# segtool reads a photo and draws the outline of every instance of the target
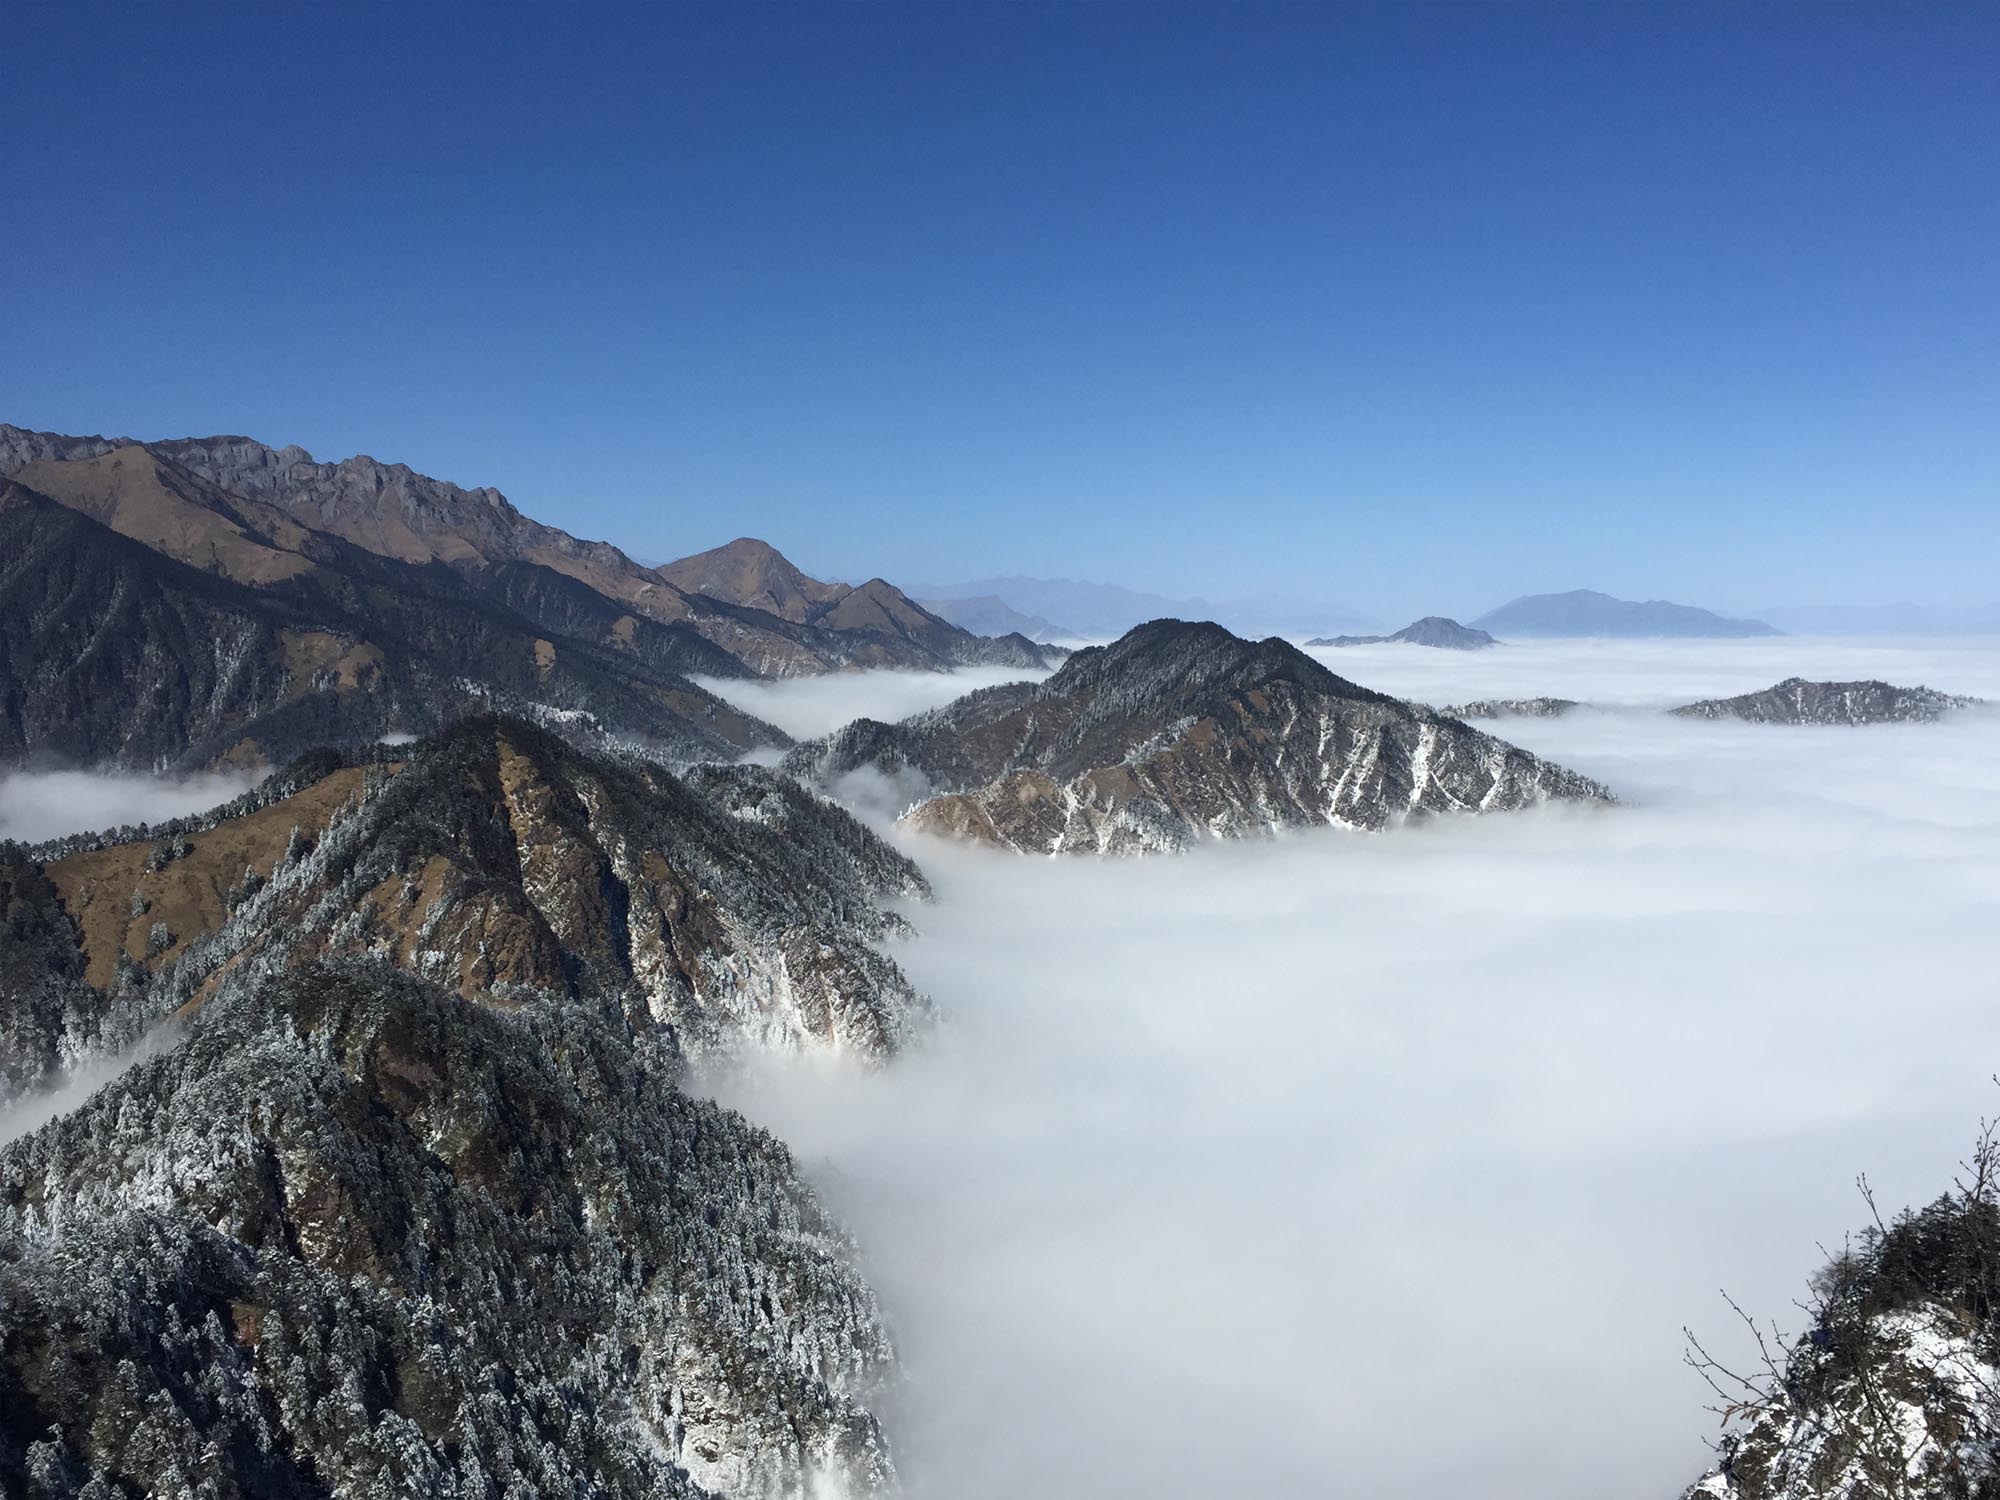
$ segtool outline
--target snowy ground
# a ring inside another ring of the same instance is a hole
[[[917,848],[940,891],[901,958],[951,1017],[932,1050],[872,1076],[778,1064],[718,1089],[791,1142],[859,1232],[909,1361],[893,1432],[916,1500],[1185,1493],[1215,1485],[1259,1495],[1666,1497],[1700,1473],[1713,1420],[1677,1355],[1684,1321],[1725,1343],[1733,1321],[1716,1288],[1790,1327],[1803,1277],[1863,1214],[1852,1179],[1865,1170],[1886,1202],[1922,1200],[1945,1188],[1981,1114],[2000,1110],[2000,716],[1866,730],[1766,728],[1615,712],[1494,726],[1626,794],[1622,809],[1473,819],[1383,836],[1315,835],[1146,862],[1040,861]],[[1428,701],[1542,693],[1651,705],[1763,686],[1787,675],[1882,677],[2000,698],[2000,642],[1779,642],[1521,646],[1466,656],[1390,646],[1324,653],[1345,676]]]

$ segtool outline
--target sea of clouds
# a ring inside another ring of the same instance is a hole
[[[1425,702],[1556,693],[1604,706],[1558,720],[1501,720],[1495,731],[1611,784],[1623,805],[1437,822],[1378,836],[1319,832],[1144,861],[1037,860],[910,843],[938,888],[897,955],[946,1016],[929,1042],[881,1070],[771,1057],[707,1085],[786,1139],[858,1236],[905,1355],[906,1377],[884,1407],[913,1500],[1233,1493],[1285,1496],[1669,1497],[1701,1469],[1714,1428],[1699,1381],[1678,1364],[1684,1322],[1726,1349],[1737,1330],[1718,1289],[1793,1331],[1804,1278],[1865,1216],[1853,1179],[1866,1172],[1885,1204],[1921,1202],[1946,1188],[1982,1114],[2000,1113],[2000,715],[1974,712],[1940,725],[1808,730],[1674,719],[1657,708],[1789,677],[1886,677],[2000,700],[2000,641],[1784,640],[1543,644],[1462,654],[1388,645],[1317,653],[1344,676]],[[0,783],[0,835],[29,838],[198,810],[242,790],[237,780],[10,776]],[[894,719],[1015,674],[993,671],[711,685],[796,735],[822,734],[858,714]]]
[[[1045,677],[1045,672],[983,667],[944,672],[873,670],[794,679],[756,680],[697,678],[697,683],[736,706],[802,740],[822,736],[861,716],[890,723],[949,702],[981,687]]]
[[[1685,1323],[1727,1348],[1737,1331],[1719,1289],[1795,1333],[1805,1277],[1866,1215],[1854,1178],[1865,1172],[1886,1204],[1921,1202],[1947,1188],[1982,1116],[2000,1111],[2000,716],[1852,731],[1682,721],[1638,708],[1760,687],[1785,676],[1878,676],[2000,698],[2000,642],[1551,643],[1464,655],[1390,646],[1322,652],[1346,676],[1426,701],[1551,693],[1625,707],[1549,721],[1503,720],[1498,732],[1610,783],[1624,805],[1437,822],[1384,835],[1317,833],[1145,861],[1039,860],[911,844],[939,890],[897,955],[948,1018],[930,1044],[877,1072],[774,1057],[710,1086],[787,1140],[857,1232],[907,1361],[888,1415],[910,1493],[921,1500],[1230,1493],[1288,1496],[1670,1497],[1702,1469],[1715,1428],[1701,1383],[1678,1363]]]
[[[203,811],[233,799],[254,784],[254,777],[230,773],[172,777],[65,770],[48,772],[15,772],[0,774],[0,837],[30,843],[70,833],[99,830],[127,824],[158,822]]]

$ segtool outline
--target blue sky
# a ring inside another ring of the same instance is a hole
[[[0,348],[0,420],[149,437],[236,430],[333,458],[358,450],[506,492],[533,515],[660,557],[758,533],[823,574],[945,580],[1012,571],[1101,578],[1213,599],[1275,590],[1382,611],[1471,613],[1518,593],[1581,586],[1737,608],[1810,601],[1990,603],[2000,596],[2000,10],[1990,6],[1009,4],[525,8],[361,5],[97,8],[19,3],[9,9],[7,336]]]

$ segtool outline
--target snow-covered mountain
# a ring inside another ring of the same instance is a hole
[[[1044,683],[998,686],[895,725],[863,720],[791,752],[785,767],[827,785],[867,767],[926,799],[905,816],[915,828],[1035,852],[1164,850],[1208,839],[1266,834],[1279,828],[1327,825],[1377,830],[1411,814],[1508,810],[1554,799],[1609,801],[1600,785],[1442,715],[1349,683],[1282,639],[1246,642],[1215,625],[1163,620],[1140,627],[1111,645],[1081,651]]]
[[[922,873],[843,812],[768,769],[710,766],[676,775],[642,759],[587,753],[523,720],[469,718],[430,740],[365,759],[313,756],[217,814],[147,831],[145,838],[74,838],[0,859],[0,885],[16,918],[0,969],[0,1100],[90,1053],[121,1046],[163,1016],[200,1006],[231,973],[278,970],[332,955],[371,954],[476,1000],[550,994],[615,1003],[639,1021],[671,1030],[682,1051],[724,1050],[747,1040],[879,1057],[893,1053],[927,1007],[876,943],[903,928],[889,902],[928,894]]]
[[[672,1033],[637,1023],[604,995],[495,1005],[400,971],[380,958],[344,958],[271,973],[238,968],[192,1016],[174,1050],[136,1063],[78,1107],[0,1152],[0,1492],[31,1497],[439,1495],[765,1498],[886,1493],[894,1471],[873,1407],[895,1357],[846,1235],[824,1212],[781,1144],[728,1111],[682,1091]]]
[[[307,757],[213,815],[0,852],[0,1105],[78,1065],[103,1072],[162,1024],[183,1035],[171,1052],[132,1063],[85,1102],[0,1151],[0,1415],[0,1491],[27,1494],[549,1493],[755,1497],[884,1492],[894,1473],[872,1406],[894,1356],[844,1233],[822,1211],[779,1142],[679,1088],[685,1056],[756,1041],[884,1058],[927,1010],[877,941],[902,927],[887,903],[927,892],[918,870],[838,809],[767,769],[709,765],[677,775],[638,755],[586,752],[524,720],[481,717],[408,748]]]
[[[1990,1131],[1983,1134],[1956,1189],[1926,1206],[1869,1224],[1811,1280],[1807,1331],[1788,1346],[1739,1308],[1751,1347],[1722,1359],[1691,1332],[1686,1361],[1706,1382],[1723,1425],[1715,1468],[1684,1492],[1684,1500],[1987,1500],[2000,1489],[2000,1157]]]
[[[1671,710],[1680,717],[1714,719],[1733,718],[1760,723],[1836,725],[1861,725],[1898,722],[1934,722],[1956,711],[1979,705],[1978,699],[1951,695],[1926,687],[1900,687],[1876,680],[1849,682],[1812,682],[1795,676],[1766,689],[1729,698],[1701,700]]]

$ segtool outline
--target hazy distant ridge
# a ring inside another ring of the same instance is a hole
[[[1570,592],[1522,596],[1479,617],[1471,625],[1500,637],[1753,637],[1783,634],[1762,620],[1738,618],[1697,607],[1661,600],[1629,601],[1591,590],[1575,590]]]

